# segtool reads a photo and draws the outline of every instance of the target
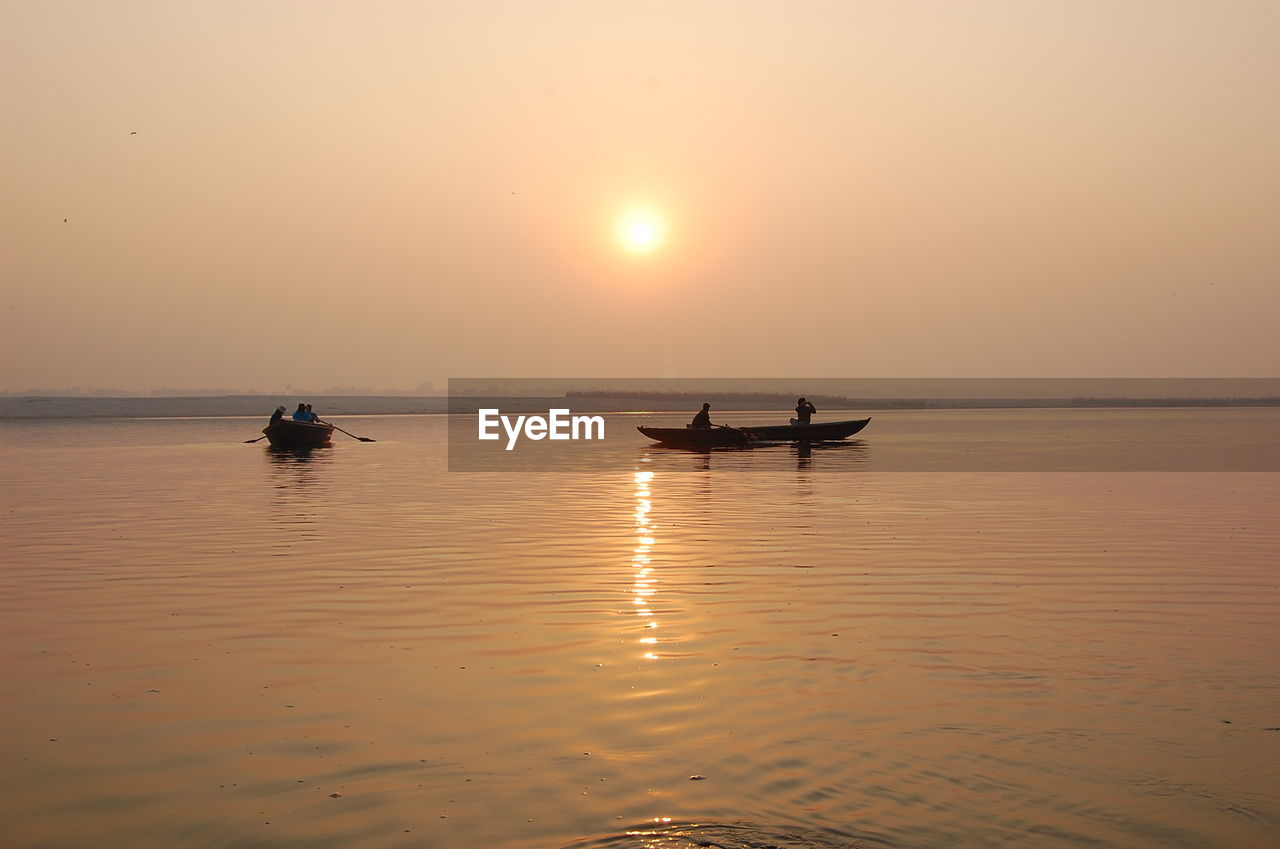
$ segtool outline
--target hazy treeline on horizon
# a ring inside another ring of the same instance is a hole
[[[61,388],[31,388],[18,391],[0,390],[0,397],[100,397],[104,398],[181,397],[274,396],[283,394],[316,395],[344,397],[351,396],[398,396],[427,397],[447,394],[447,390],[434,388],[432,381],[425,381],[413,389],[354,387],[330,387],[325,389],[287,386],[275,389],[205,387],[197,388],[162,387],[143,391],[117,388],[84,388],[77,386]]]
[[[605,395],[626,396],[720,393],[744,397],[760,393],[813,398],[820,396],[869,399],[944,399],[948,398],[1065,399],[1081,397],[1178,398],[1260,398],[1280,396],[1280,378],[821,378],[815,377],[769,378],[565,378],[559,379],[455,378],[449,379],[449,396]]]
[[[278,404],[290,410],[298,403],[310,403],[322,417],[364,415],[472,414],[480,408],[496,408],[509,412],[538,412],[560,407],[580,412],[695,411],[703,401],[710,401],[717,410],[790,410],[795,397],[779,393],[685,392],[612,394],[580,392],[554,395],[464,395],[442,396],[301,394],[144,397],[46,397],[0,396],[0,419],[244,417],[267,417]],[[1245,407],[1280,406],[1280,394],[1268,396],[1155,396],[995,397],[991,396],[885,397],[810,396],[821,414],[837,410],[922,410],[926,409],[1148,407]]]

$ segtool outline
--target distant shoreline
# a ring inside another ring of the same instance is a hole
[[[809,396],[809,400],[821,409],[933,409],[1117,407],[1261,407],[1280,406],[1280,397],[1147,397],[997,398],[904,398],[829,396],[819,394]],[[796,401],[792,396],[775,393],[687,393],[651,392],[623,393],[572,391],[565,394],[575,408],[590,410],[593,404],[605,404],[611,409],[620,404],[629,404],[628,409],[695,409],[705,401],[722,408],[728,406],[738,409],[789,409]],[[660,407],[645,406],[651,404],[665,405]]]
[[[422,414],[447,412],[448,398],[441,396],[337,396],[309,395],[303,396],[223,395],[219,396],[147,396],[143,397],[49,396],[18,396],[0,397],[0,420],[9,419],[227,417],[269,417],[277,405],[284,405],[289,412],[300,402],[311,403],[321,416]]]
[[[25,396],[0,397],[0,420],[89,418],[268,417],[278,403],[289,409],[301,400],[313,404],[321,416],[381,415],[468,414],[482,407],[497,407],[510,412],[543,412],[557,406],[580,412],[678,412],[695,410],[706,400],[718,411],[789,411],[795,400],[789,396],[760,393],[609,393],[571,392],[563,396],[523,397],[445,396],[309,396],[304,399],[254,395],[143,397]],[[821,412],[828,410],[891,411],[965,409],[1025,409],[1174,408],[1280,407],[1280,397],[1174,398],[1083,397],[1077,398],[856,398],[816,395],[811,398]]]

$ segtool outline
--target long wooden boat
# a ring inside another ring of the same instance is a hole
[[[312,423],[300,422],[289,419],[282,419],[263,429],[271,446],[283,448],[309,448],[330,444],[334,426],[326,423]]]
[[[861,431],[869,422],[871,418],[867,419],[812,423],[807,425],[749,426],[740,428],[752,439],[762,441],[827,441],[843,439]]]
[[[673,428],[638,426],[637,429],[645,436],[667,446],[686,448],[701,448],[743,446],[749,442],[749,437],[743,430],[729,427],[696,428],[692,427]]]

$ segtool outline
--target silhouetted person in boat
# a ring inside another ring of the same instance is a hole
[[[310,421],[308,412],[304,403],[299,403],[297,408],[292,415],[292,420],[299,422],[306,422]]]
[[[689,427],[698,428],[709,428],[713,426],[710,420],[709,412],[711,404],[704,402],[700,411],[696,414]]]
[[[283,418],[286,409],[284,405],[279,405],[271,416],[267,427],[270,428]]]
[[[807,401],[804,397],[799,397],[796,408],[797,417],[790,420],[792,425],[809,425],[811,422],[811,416],[817,412],[813,404]]]

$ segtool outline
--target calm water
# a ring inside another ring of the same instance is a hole
[[[629,849],[636,847],[1070,847],[1263,849],[1280,829],[1280,531],[1280,475],[1259,472],[883,473],[873,464],[909,436],[922,451],[945,452],[958,419],[945,412],[877,416],[854,447],[703,455],[650,449],[640,437],[608,470],[581,474],[447,473],[443,416],[357,417],[339,424],[376,440],[295,455],[243,443],[262,427],[259,419],[0,422],[3,514],[0,844],[9,847],[455,847]],[[1251,411],[1258,451],[1278,439],[1277,412]]]

